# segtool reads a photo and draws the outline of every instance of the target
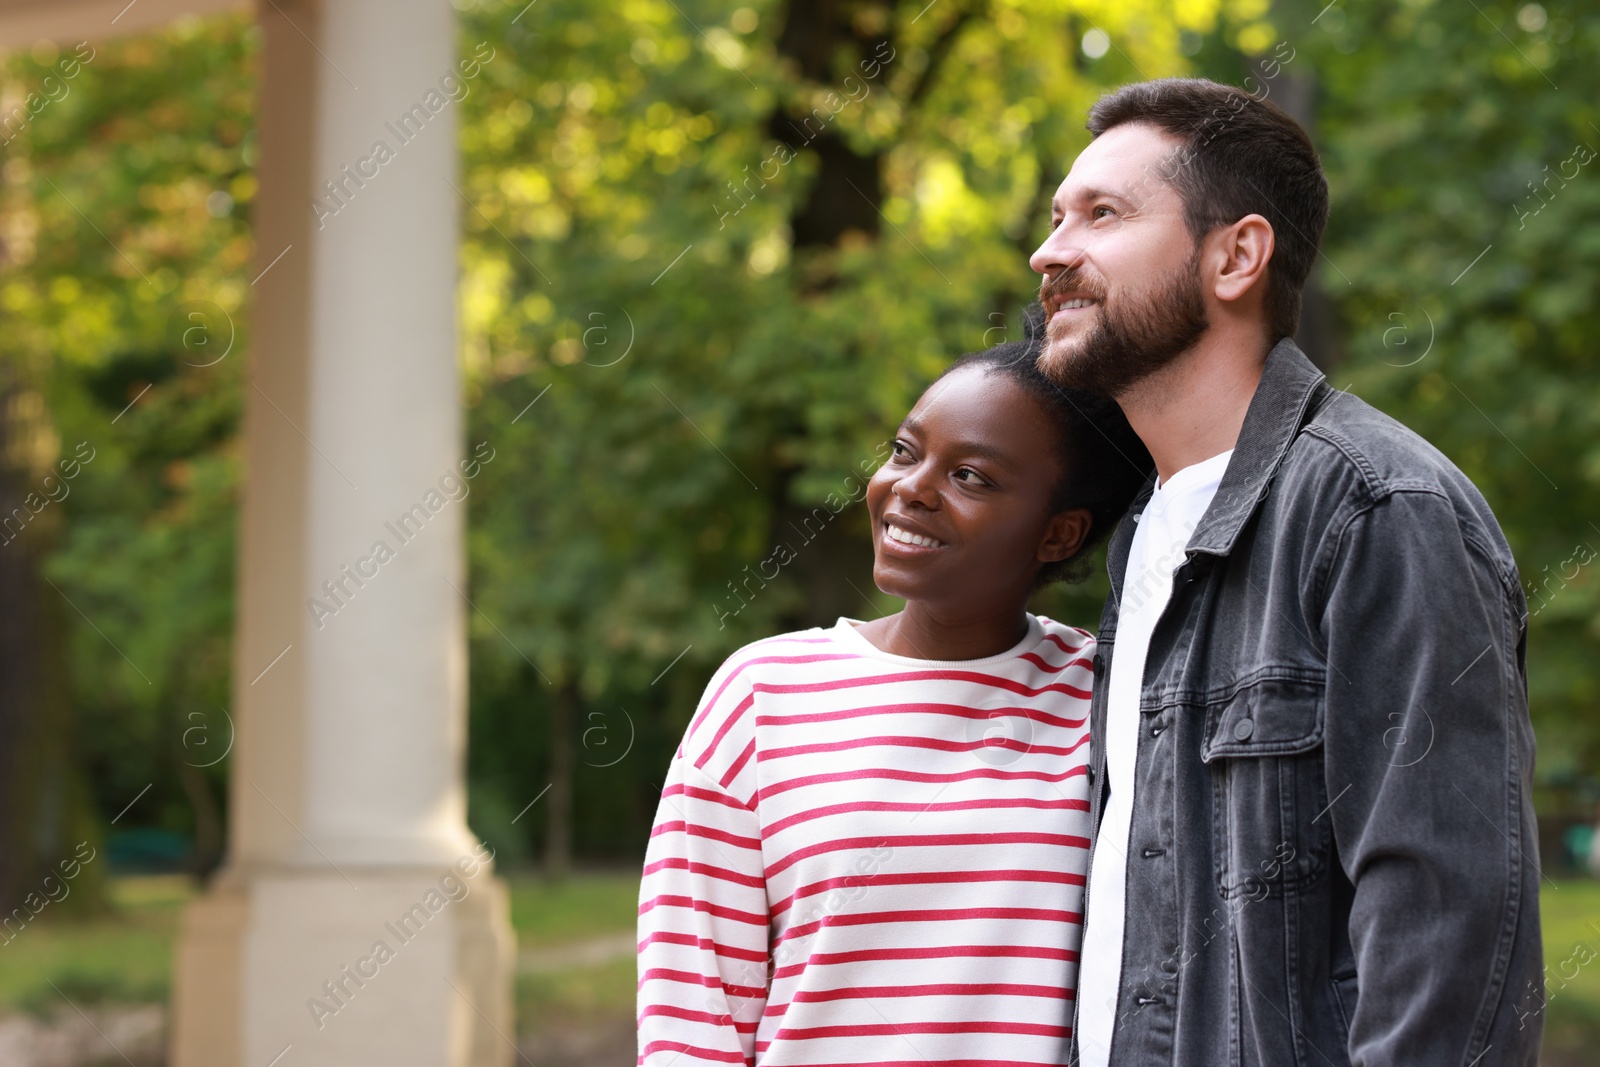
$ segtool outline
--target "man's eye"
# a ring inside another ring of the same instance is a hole
[[[1104,217],[1115,216],[1115,210],[1108,205],[1098,205],[1092,209],[1091,214],[1092,218],[1096,220]]]

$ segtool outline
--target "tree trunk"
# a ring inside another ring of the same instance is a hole
[[[41,569],[61,514],[53,502],[34,515],[23,501],[36,492],[35,503],[44,498],[36,471],[44,429],[41,416],[31,413],[39,405],[21,403],[25,390],[0,382],[0,521],[0,560],[0,756],[0,915],[10,915],[30,893],[45,894],[44,877],[61,874],[57,865],[73,859],[77,841],[98,840],[79,777],[70,760],[70,710],[67,695],[60,596],[42,579]],[[99,903],[102,865],[89,864],[73,882],[71,894],[87,904]]]
[[[204,884],[223,859],[223,823],[221,809],[210,782],[204,772],[178,755],[174,762],[175,772],[193,811],[195,822],[195,839],[193,851],[189,861],[189,870],[196,881]]]
[[[553,877],[562,877],[570,872],[572,864],[572,828],[574,763],[572,737],[573,726],[581,700],[576,680],[569,671],[557,687],[550,704],[550,780],[547,812],[546,871]]]
[[[819,121],[802,101],[780,106],[769,117],[769,133],[798,151],[815,152],[819,170],[803,202],[798,204],[790,220],[793,249],[832,248],[850,231],[874,239],[878,233],[882,198],[881,152],[858,153],[839,134],[836,125]],[[867,21],[855,18],[857,6],[836,0],[790,0],[776,46],[779,56],[793,65],[807,82],[835,90],[848,70],[841,70],[840,57],[845,53],[867,57],[889,42],[886,33],[866,30]]]

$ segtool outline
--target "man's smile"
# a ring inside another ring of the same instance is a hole
[[[1064,273],[1042,285],[1040,300],[1048,321],[1064,313],[1082,311],[1101,303],[1101,295],[1089,290],[1066,287],[1080,278]]]
[[[1074,297],[1052,302],[1047,321],[1051,321],[1065,314],[1089,308],[1096,305],[1097,301],[1084,297]]]

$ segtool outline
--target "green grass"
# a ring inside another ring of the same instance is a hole
[[[576,873],[559,881],[549,881],[535,875],[513,873],[508,879],[511,897],[511,920],[518,936],[520,950],[543,949],[628,932],[636,925],[639,876],[637,872],[613,873]]]
[[[168,997],[172,947],[177,935],[182,905],[194,895],[190,881],[180,876],[113,879],[108,887],[114,913],[85,920],[62,919],[47,907],[9,941],[0,941],[0,1010],[22,1010],[43,1014],[62,1004],[61,993],[78,1003],[162,1001]]]
[[[615,960],[603,965],[577,968],[556,973],[518,975],[515,988],[516,1022],[519,1033],[541,1033],[617,1025],[619,1020],[630,1025],[635,1011],[636,979],[635,961],[630,957]]]
[[[519,952],[537,952],[594,939],[630,933],[636,928],[638,887],[637,872],[574,875],[557,883],[527,875],[510,877],[512,923],[518,934]],[[519,1034],[546,1034],[597,1029],[632,1029],[637,975],[632,956],[593,966],[579,966],[556,972],[517,975],[514,994]]]
[[[45,1011],[62,1002],[51,981],[76,1003],[164,1001],[169,993],[172,949],[178,933],[182,906],[196,894],[190,881],[180,876],[114,878],[109,884],[113,913],[87,920],[63,919],[47,907],[9,942],[0,937],[0,1011]],[[512,921],[522,951],[547,949],[631,931],[635,925],[638,876],[632,872],[615,874],[580,873],[554,883],[531,874],[510,874]],[[525,1005],[544,1004],[586,1015],[597,1002],[615,1007],[616,969],[609,966],[572,972],[571,980],[527,975]],[[627,997],[631,1003],[633,984],[628,960]]]
[[[1541,895],[1541,907],[1547,981],[1546,998],[1547,1012],[1545,1042],[1546,1060],[1555,1063],[1586,1063],[1600,1042],[1600,881],[1562,880],[1553,887],[1547,883]]]

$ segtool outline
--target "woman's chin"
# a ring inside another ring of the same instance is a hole
[[[931,583],[921,575],[914,575],[906,573],[905,565],[899,561],[887,561],[879,560],[874,563],[873,576],[874,583],[878,590],[886,595],[907,601],[922,599],[931,587]]]

